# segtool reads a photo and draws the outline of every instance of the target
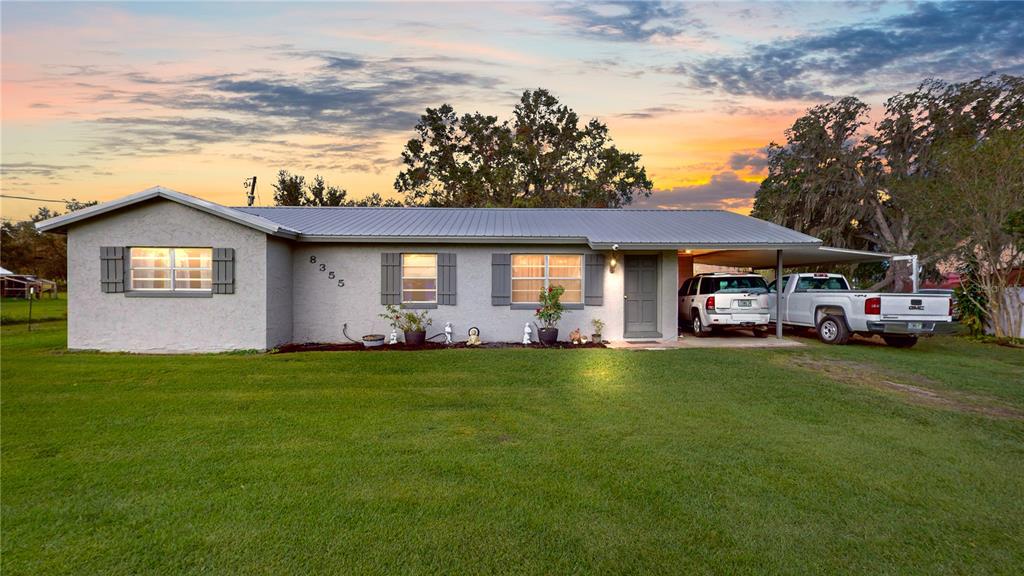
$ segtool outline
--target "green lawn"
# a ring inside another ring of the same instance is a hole
[[[66,310],[66,294],[61,292],[55,300],[48,295],[32,301],[32,322],[41,321],[63,320],[67,318]],[[21,298],[2,298],[0,302],[0,324],[7,325],[27,323],[29,318],[29,300]]]
[[[50,322],[29,333],[23,325],[2,329],[1,401],[2,574],[396,574],[706,574],[1018,574],[1024,571],[1024,420],[1024,351],[948,338],[927,340],[907,351],[863,344],[783,350],[570,351],[506,349],[395,353],[307,353],[283,355],[143,356],[65,352],[64,322]],[[970,411],[970,407],[999,410],[998,417]],[[950,402],[937,404],[921,390]]]

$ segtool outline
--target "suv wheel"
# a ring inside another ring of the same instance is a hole
[[[694,310],[692,325],[692,329],[695,336],[702,337],[706,335],[705,329],[702,322],[699,311]]]
[[[817,328],[818,336],[821,341],[827,344],[845,344],[848,340],[850,335],[843,318],[831,315],[827,315],[818,321]]]

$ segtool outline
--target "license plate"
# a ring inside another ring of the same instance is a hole
[[[738,300],[737,303],[740,308],[748,308],[752,307],[752,301],[750,300]]]
[[[913,330],[919,330],[923,329],[923,323],[919,322],[909,322],[907,326],[908,326],[908,329]]]

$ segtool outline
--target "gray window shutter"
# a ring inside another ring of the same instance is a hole
[[[599,306],[603,305],[604,284],[604,266],[605,258],[603,254],[585,254],[585,280],[584,285],[585,291],[584,304],[591,306]]]
[[[438,253],[437,258],[438,290],[437,297],[439,305],[456,305],[456,253]]]
[[[231,294],[235,293],[235,269],[234,248],[213,248],[213,281],[212,290],[214,294]]]
[[[381,305],[401,305],[401,253],[381,253]]]
[[[511,304],[511,254],[505,253],[494,253],[492,256],[492,305],[497,306],[506,306]]]
[[[103,293],[120,293],[125,291],[126,281],[125,279],[127,267],[125,254],[128,249],[118,246],[116,247],[101,247],[101,288]]]

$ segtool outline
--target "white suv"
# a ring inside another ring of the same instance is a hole
[[[686,280],[678,291],[680,326],[690,326],[695,336],[702,336],[719,327],[744,328],[752,329],[755,335],[761,337],[767,336],[767,326],[770,320],[768,288],[764,278],[757,274],[712,273],[698,275]]]

